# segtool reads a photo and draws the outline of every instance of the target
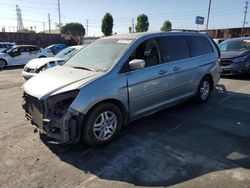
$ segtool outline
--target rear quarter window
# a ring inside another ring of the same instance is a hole
[[[208,38],[203,36],[188,36],[187,38],[190,50],[191,56],[193,57],[207,54],[211,53],[215,52],[214,51]]]

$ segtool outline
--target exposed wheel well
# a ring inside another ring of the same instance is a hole
[[[96,107],[104,103],[111,103],[117,106],[121,111],[123,116],[123,120],[125,125],[127,124],[129,120],[129,116],[124,105],[123,104],[123,103],[116,99],[108,99],[101,101],[96,104],[87,112],[86,116],[88,116],[89,112],[90,114],[92,110]]]
[[[47,56],[43,56],[43,55],[38,58],[45,58]]]

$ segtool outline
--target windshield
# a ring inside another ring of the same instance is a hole
[[[130,40],[108,39],[104,39],[106,40],[98,40],[91,44],[86,47],[66,62],[63,66],[66,66],[82,68],[86,68],[90,70],[99,71],[105,72],[115,64],[118,59],[124,52],[127,48],[131,42]]]
[[[2,52],[7,53],[8,53],[12,51],[14,48],[14,46],[13,46],[9,48],[8,48]]]
[[[250,39],[248,40],[227,40],[219,44],[219,47],[221,52],[232,51],[243,51],[250,50]]]
[[[69,47],[59,52],[55,57],[64,59],[66,60],[70,58],[81,49],[79,48]]]

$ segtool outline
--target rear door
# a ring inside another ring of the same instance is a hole
[[[197,35],[195,36],[188,36],[186,37],[188,42],[192,59],[192,66],[196,66],[196,74],[193,75],[192,87],[195,92],[200,82],[202,77],[206,74],[216,65],[217,55],[214,51],[214,50],[210,42],[208,37],[205,35]]]
[[[158,43],[158,39],[149,39],[140,44],[133,53],[130,57],[127,63],[131,60],[136,59],[141,59],[145,60],[146,66],[142,69],[131,71],[130,70],[126,73],[128,86],[129,99],[131,118],[136,118],[155,111],[164,105],[168,99],[167,91],[169,87],[169,77],[168,79],[169,71],[168,64],[161,64],[161,60],[160,51]]]

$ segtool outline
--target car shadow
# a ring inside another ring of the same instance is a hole
[[[196,104],[193,100],[189,100],[181,104],[136,121],[132,122],[122,130],[119,138],[110,144],[99,148],[92,148],[84,144],[79,143],[72,145],[57,145],[49,143],[47,137],[42,136],[41,138],[44,144],[63,161],[79,169],[84,173],[92,174],[102,180],[109,180],[129,183],[134,185],[145,186],[168,186],[178,184],[209,173],[228,169],[232,169],[240,167],[250,169],[250,130],[249,119],[250,111],[247,109],[250,104],[250,95],[238,93],[228,92],[223,85],[218,85],[207,104],[202,105]],[[241,109],[233,108],[236,105],[241,105]],[[86,181],[86,186],[92,183],[90,181]]]
[[[24,68],[24,65],[19,65],[15,66],[12,66],[6,67],[2,69],[0,69],[0,71],[9,70],[14,70]]]

